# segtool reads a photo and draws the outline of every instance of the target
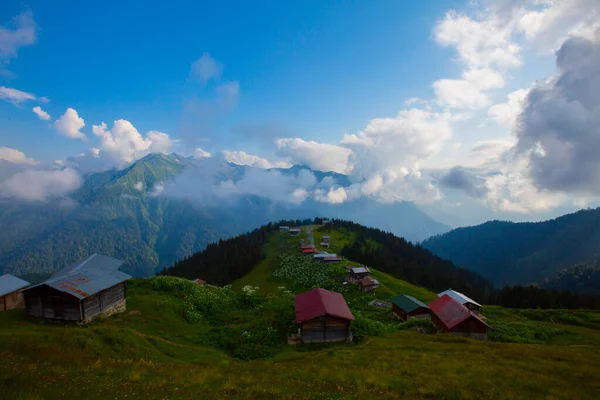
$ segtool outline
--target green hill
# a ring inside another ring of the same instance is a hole
[[[532,223],[518,223],[502,221],[492,221],[476,226],[455,229],[447,233],[430,238],[422,243],[424,247],[441,257],[452,261],[456,264],[474,271],[491,280],[495,285],[539,283],[554,276],[561,270],[577,264],[593,262],[600,257],[598,246],[600,239],[600,208],[583,210],[551,220]]]
[[[484,314],[495,329],[488,343],[451,336],[418,333],[415,328],[423,323],[400,323],[391,319],[389,310],[368,306],[371,299],[388,300],[399,292],[406,292],[426,302],[436,297],[433,292],[379,271],[376,265],[369,265],[382,286],[373,293],[362,293],[353,288],[343,293],[356,319],[352,328],[360,340],[351,344],[305,345],[286,345],[286,336],[295,330],[292,295],[317,281],[323,286],[340,289],[338,278],[350,261],[324,268],[322,272],[306,276],[301,273],[313,267],[297,259],[299,240],[284,233],[269,233],[263,248],[265,257],[247,274],[226,287],[198,286],[186,279],[164,276],[130,281],[128,288],[128,307],[125,313],[97,320],[85,326],[62,326],[31,319],[18,309],[0,314],[0,399],[107,398],[227,398],[442,399],[592,399],[600,389],[600,311],[511,310],[496,306],[484,306]],[[330,231],[334,252],[357,239],[348,231]],[[304,235],[317,241],[323,232],[306,226]]]

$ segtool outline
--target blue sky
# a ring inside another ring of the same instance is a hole
[[[594,69],[594,60],[566,50],[586,43],[592,55],[599,36],[600,5],[591,0],[539,1],[530,0],[430,1],[380,1],[218,2],[172,2],[153,8],[142,2],[48,2],[44,1],[12,2],[0,10],[0,161],[35,171],[49,169],[57,176],[68,169],[70,177],[97,169],[121,167],[150,152],[174,151],[199,157],[218,156],[237,163],[265,167],[301,164],[350,174],[354,187],[307,194],[334,203],[366,195],[383,202],[411,200],[433,215],[455,225],[496,217],[506,219],[540,219],[596,203],[600,185],[591,174],[578,174],[582,168],[600,169],[593,161],[578,165],[590,143],[587,138],[600,136],[594,127],[594,103],[573,87],[561,87],[560,74],[578,75],[593,88],[595,80],[581,71]],[[559,114],[549,104],[565,111],[564,97],[569,90],[568,103],[590,112],[589,117],[556,125],[545,124]],[[557,69],[557,54],[590,63],[586,70],[569,61]],[[8,185],[0,181],[0,193],[14,194],[19,174]]]

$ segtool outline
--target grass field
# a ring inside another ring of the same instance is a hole
[[[267,259],[229,289],[198,287],[177,278],[154,278],[129,282],[127,312],[82,326],[50,324],[27,317],[21,309],[0,313],[0,399],[110,398],[177,399],[200,398],[380,399],[597,399],[600,388],[600,313],[591,311],[544,310],[510,310],[494,306],[485,307],[484,311],[500,342],[482,342],[453,336],[421,334],[391,319],[388,311],[367,306],[374,297],[385,301],[400,291],[428,301],[436,295],[425,289],[399,280],[375,270],[373,274],[382,284],[376,293],[363,294],[354,290],[344,293],[355,315],[387,328],[354,344],[288,346],[284,343],[287,331],[293,328],[293,296],[279,288],[283,283],[272,278],[272,274],[278,267],[276,260],[281,252],[297,251],[298,238],[278,233],[266,247]],[[248,285],[261,287],[256,292],[241,289]],[[336,233],[341,243],[345,234]],[[313,231],[316,239],[321,232]]]

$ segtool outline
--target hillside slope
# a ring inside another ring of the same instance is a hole
[[[289,280],[297,271],[280,272],[288,264],[281,258],[298,251],[298,238],[284,233],[271,233],[263,249],[266,257],[249,274],[234,282],[233,287],[198,286],[185,279],[164,276],[131,281],[128,286],[128,308],[125,313],[97,320],[85,326],[60,326],[28,318],[21,309],[0,314],[0,399],[42,398],[47,399],[72,398],[158,398],[181,399],[195,398],[380,399],[470,399],[593,398],[600,389],[596,376],[600,373],[600,317],[596,311],[512,310],[487,306],[485,313],[495,332],[490,343],[449,336],[417,333],[413,323],[400,323],[391,319],[389,310],[369,306],[373,299],[388,300],[399,292],[409,293],[425,301],[435,299],[434,293],[375,270],[372,274],[383,283],[375,293],[363,293],[353,289],[343,293],[356,319],[353,324],[354,335],[363,338],[358,343],[290,346],[286,344],[286,335],[295,331],[293,297],[306,283]],[[338,266],[331,266],[327,275],[313,276],[325,285],[337,285]],[[346,232],[332,232],[333,246],[344,246],[354,239]],[[317,239],[323,233],[306,226],[304,235]]]
[[[518,223],[495,221],[472,227],[459,228],[424,241],[422,245],[439,256],[451,260],[456,264],[481,274],[497,285],[538,283],[553,276],[560,270],[578,263],[585,263],[600,257],[600,208],[584,210],[547,221],[535,223]]]

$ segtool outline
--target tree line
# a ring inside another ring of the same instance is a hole
[[[356,240],[343,248],[341,254],[349,259],[374,267],[393,276],[438,292],[451,288],[477,300],[482,303],[499,305],[509,308],[531,308],[600,309],[600,296],[567,291],[549,290],[533,285],[524,285],[506,286],[500,289],[495,288],[491,282],[476,273],[454,265],[451,261],[444,260],[422,247],[411,243],[388,232],[343,220],[332,220],[328,226],[320,229],[345,229],[353,231],[358,235]]]
[[[303,220],[284,220],[274,223],[267,224],[250,232],[207,245],[206,249],[196,253],[177,262],[172,266],[163,268],[159,275],[177,276],[189,279],[202,279],[213,285],[226,285],[246,275],[251,269],[265,258],[263,246],[268,240],[270,233],[279,230],[279,226],[300,226],[312,224],[315,220],[309,219]]]

